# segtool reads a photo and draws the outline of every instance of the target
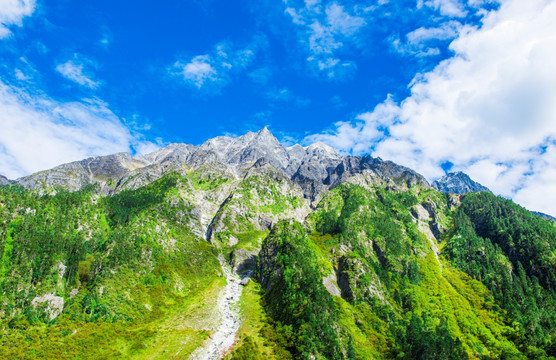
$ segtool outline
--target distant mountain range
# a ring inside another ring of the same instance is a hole
[[[96,157],[61,165],[49,170],[40,172],[12,181],[29,189],[58,186],[74,191],[81,189],[88,185],[99,185],[103,194],[110,194],[126,189],[135,189],[156,180],[166,173],[172,171],[184,172],[210,166],[238,177],[249,168],[269,165],[302,187],[307,196],[314,199],[325,190],[337,185],[349,177],[361,173],[372,173],[371,180],[377,184],[388,184],[406,186],[417,184],[429,185],[424,177],[410,169],[379,158],[366,157],[343,156],[331,147],[322,143],[315,143],[306,147],[298,145],[284,147],[266,127],[257,132],[250,132],[236,138],[225,136],[213,138],[198,146],[183,144],[171,144],[152,153],[134,158],[125,153]],[[2,176],[0,182],[5,183],[10,181]]]
[[[343,156],[335,149],[320,142],[304,147],[297,144],[289,147],[283,146],[266,127],[256,132],[250,132],[238,137],[220,136],[209,140],[199,146],[178,143],[169,145],[152,153],[134,158],[127,153],[121,153],[91,158],[62,165],[11,181],[0,174],[0,185],[11,184],[19,184],[28,189],[34,189],[60,186],[74,192],[88,185],[99,185],[101,195],[113,194],[125,189],[136,189],[160,178],[163,174],[173,171],[183,172],[185,168],[195,170],[211,165],[237,177],[249,168],[268,164],[299,185],[307,197],[315,200],[326,191],[337,186],[357,174],[373,174],[365,178],[378,185],[390,184],[394,186],[409,187],[414,184],[429,185],[427,181],[424,177],[413,170],[382,159],[369,156]],[[460,194],[483,191],[493,193],[490,189],[473,180],[465,173],[459,171],[447,174],[430,185],[443,193]],[[551,215],[533,212],[547,219],[554,219]]]

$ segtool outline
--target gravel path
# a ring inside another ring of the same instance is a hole
[[[227,284],[224,292],[220,297],[218,301],[218,309],[221,314],[221,323],[216,332],[212,334],[207,342],[193,353],[189,360],[219,360],[230,350],[235,341],[236,334],[240,327],[239,314],[239,302],[243,286],[241,285],[238,277],[232,273],[230,268],[221,256],[220,261],[227,280]]]

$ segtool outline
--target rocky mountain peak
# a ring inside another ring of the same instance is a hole
[[[457,172],[449,173],[437,180],[432,183],[432,187],[444,193],[463,194],[469,192],[474,192],[483,191],[492,193],[488,188],[484,186],[479,183],[474,181],[466,174],[460,171]]]
[[[537,215],[545,219],[556,223],[556,217],[554,217],[545,213],[533,211],[530,211],[535,215]]]
[[[6,176],[0,175],[0,185],[7,185],[11,183],[12,183],[12,181],[5,177]]]
[[[198,146],[183,144],[172,144],[146,155],[136,157],[123,153],[86,159],[81,161],[66,164],[19,179],[16,182],[31,190],[42,187],[61,186],[73,191],[78,190],[87,185],[96,184],[100,185],[101,193],[105,195],[125,189],[136,189],[159,178],[166,172],[175,171],[185,174],[190,171],[200,169],[213,171],[237,178],[243,177],[250,169],[259,169],[271,167],[300,187],[306,197],[315,200],[328,189],[341,183],[356,175],[367,180],[360,180],[369,185],[392,185],[410,187],[416,184],[429,186],[423,177],[411,170],[378,158],[366,157],[344,157],[334,148],[321,142],[317,142],[305,147],[297,145],[286,147],[265,127],[256,132],[249,132],[238,137],[220,136],[210,139]],[[7,179],[0,178],[0,184],[7,183]]]
[[[340,158],[342,157],[338,151],[334,148],[328,145],[321,142],[315,142],[307,147],[306,149],[308,153],[312,153],[314,154],[318,153],[329,156],[329,157]]]
[[[346,181],[350,178],[358,174],[366,174],[367,178],[376,184],[405,188],[409,188],[416,185],[425,186],[430,186],[423,176],[412,170],[403,166],[394,163],[390,161],[385,161],[378,157],[376,158],[369,155],[363,157],[353,156],[345,156],[342,160],[335,168],[329,169],[327,178],[323,182],[334,187]]]
[[[276,137],[272,134],[266,126],[261,129],[255,133],[254,139],[258,142],[262,142],[266,141],[273,144],[279,144],[279,142]]]

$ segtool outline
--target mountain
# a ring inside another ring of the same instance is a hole
[[[0,186],[3,185],[7,185],[11,183],[13,182],[5,177],[6,176],[0,175]]]
[[[431,186],[443,193],[451,194],[464,194],[470,192],[487,192],[492,193],[492,191],[486,187],[474,181],[466,174],[462,172],[456,172],[454,173],[450,173],[444,176],[440,179],[433,182]],[[550,215],[539,212],[531,211],[532,214],[537,215],[545,219],[556,222],[556,218]]]
[[[556,222],[556,218],[550,215],[541,212],[537,212],[533,211],[531,212],[535,215],[537,215],[543,218],[551,221]]]
[[[438,180],[435,181],[430,185],[434,188],[444,193],[463,194],[469,192],[475,192],[480,191],[491,192],[488,188],[474,181],[466,174],[462,172],[452,172],[454,173],[449,173]]]
[[[0,356],[9,359],[514,359],[554,359],[556,353],[556,265],[556,226],[508,200],[481,191],[460,196],[438,192],[417,172],[381,158],[344,156],[322,143],[284,148],[266,128],[237,137],[217,137],[199,145],[173,144],[141,157],[116,154],[66,164],[0,186]]]
[[[306,147],[295,145],[286,149],[266,127],[255,133],[250,132],[238,137],[221,136],[209,140],[199,146],[180,144],[172,144],[152,153],[134,158],[125,153],[91,158],[58,166],[50,170],[42,171],[14,181],[27,189],[61,187],[75,192],[89,185],[98,185],[102,195],[112,194],[127,189],[136,189],[149,183],[172,171],[185,172],[209,167],[216,168],[236,178],[241,177],[250,167],[270,166],[300,186],[308,197],[314,200],[328,188],[342,172],[344,159],[336,150],[322,143],[315,143]],[[427,183],[423,177],[404,167],[367,156],[366,158],[350,157],[352,163],[359,161],[362,165],[350,166],[348,176],[367,171],[377,172],[374,178],[381,183],[389,182],[393,184],[408,186],[410,182],[403,185],[405,175],[420,177],[419,182]]]

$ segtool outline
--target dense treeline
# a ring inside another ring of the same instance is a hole
[[[432,190],[396,192],[381,188],[367,189],[360,186],[344,184],[327,194],[309,219],[308,229],[296,223],[283,222],[276,225],[264,242],[260,257],[258,278],[266,291],[264,297],[267,311],[281,326],[291,326],[294,338],[290,350],[296,358],[307,359],[314,357],[320,359],[348,358],[353,359],[387,358],[408,359],[525,358],[514,343],[516,329],[511,326],[511,321],[491,300],[492,295],[484,286],[436,259],[431,243],[436,243],[431,232],[423,233],[422,226],[447,226],[449,222],[448,198]],[[435,218],[421,218],[416,214],[430,208]],[[335,278],[339,289],[334,297],[330,279],[326,289],[326,279]]]
[[[264,251],[271,251],[272,263],[263,262],[259,264],[257,276],[268,290],[264,298],[269,313],[279,324],[280,331],[287,331],[287,326],[292,326],[294,338],[290,350],[297,358],[308,358],[312,355],[318,358],[335,359],[340,359],[344,358],[339,338],[337,320],[338,316],[332,297],[326,290],[321,281],[321,270],[315,262],[316,257],[312,251],[305,231],[299,223],[279,222],[273,229],[263,244]],[[280,274],[274,274],[275,269]]]
[[[499,305],[506,310],[510,318],[519,323],[520,336],[518,341],[523,351],[533,357],[556,356],[556,296],[554,287],[556,276],[556,228],[553,223],[532,214],[528,211],[508,200],[486,193],[473,193],[465,196],[461,205],[454,215],[454,225],[453,234],[445,247],[445,254],[459,268],[486,285],[492,292]]]

